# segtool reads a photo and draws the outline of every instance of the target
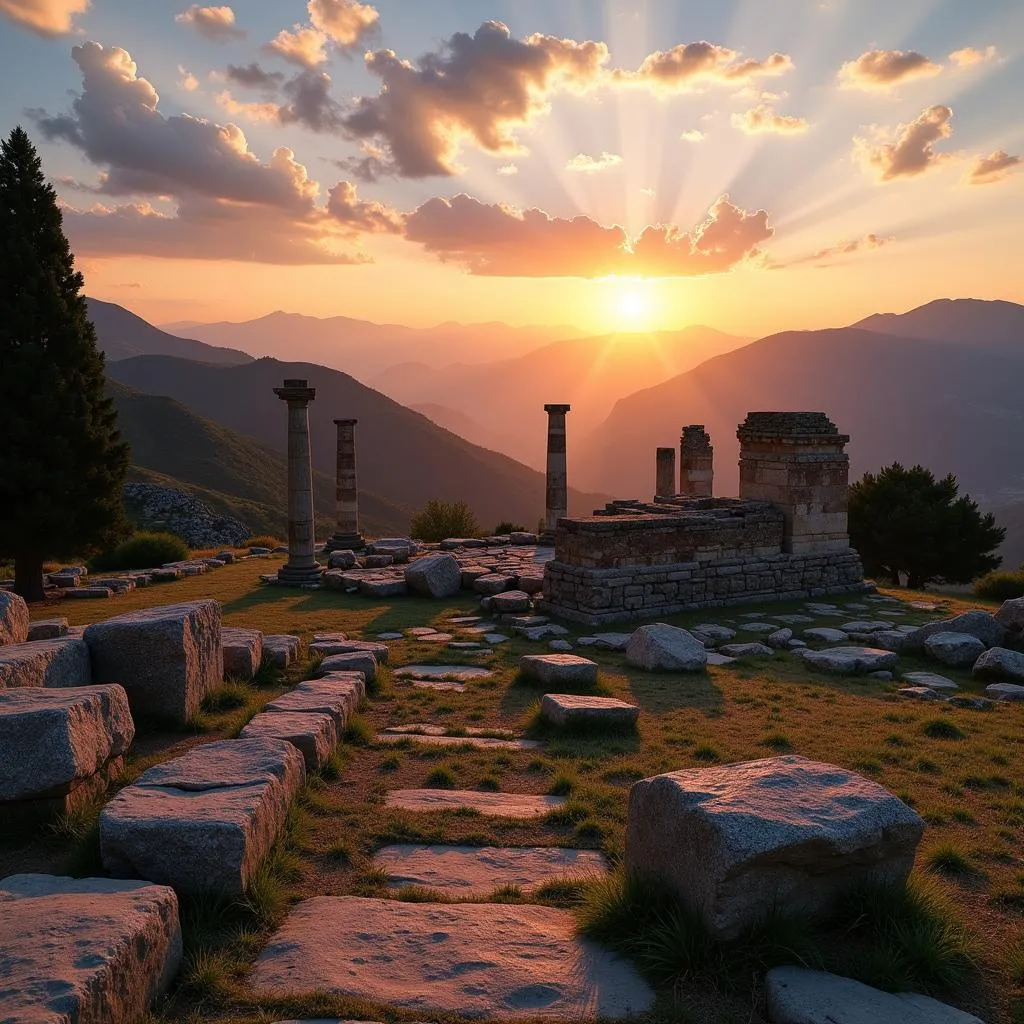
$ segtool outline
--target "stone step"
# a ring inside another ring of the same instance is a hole
[[[0,689],[24,687],[48,687],[59,688],[88,686],[92,681],[89,650],[82,639],[66,637],[52,640],[41,640],[0,646]]]
[[[326,713],[273,711],[256,714],[239,734],[239,739],[266,738],[288,741],[303,754],[307,772],[317,771],[328,761],[338,741],[339,735],[334,719]]]
[[[417,812],[430,812],[465,809],[474,810],[483,815],[516,818],[526,818],[539,817],[565,805],[565,797],[526,794],[430,789],[389,790],[386,799],[386,806]]]
[[[526,892],[550,880],[592,878],[607,875],[609,865],[599,851],[552,847],[512,848],[398,844],[382,848],[373,857],[374,866],[387,871],[391,888],[414,885],[440,890],[451,896],[486,896],[501,886],[516,886]]]
[[[404,1010],[499,1019],[544,1017],[569,1021],[596,1018],[618,1019],[645,1012],[654,1002],[654,993],[629,964],[575,934],[575,920],[571,912],[540,906],[493,904],[418,904],[354,897],[316,897],[298,905],[258,959],[250,983],[259,994],[330,992],[389,1004]]]

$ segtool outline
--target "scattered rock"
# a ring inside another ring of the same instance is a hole
[[[798,653],[808,666],[822,672],[845,675],[862,675],[877,671],[892,671],[896,666],[899,658],[896,653],[873,648],[855,647],[838,647],[821,650],[803,649]]]
[[[639,712],[637,707],[617,699],[569,694],[548,694],[543,695],[541,702],[541,716],[551,724],[560,727],[585,729],[589,727],[608,729],[628,730],[635,727]]]
[[[973,667],[973,676],[984,679],[993,679],[999,681],[1024,681],[1024,654],[999,647],[994,647],[980,655]]]
[[[995,700],[1003,702],[1015,702],[1024,701],[1024,686],[1018,684],[1006,683],[998,683],[987,686],[985,691],[987,695]]]
[[[639,627],[631,636],[626,649],[626,660],[630,665],[651,671],[701,671],[707,666],[707,651],[703,644],[686,630],[662,623]]]
[[[142,483],[126,483],[123,489],[125,505],[135,520],[147,528],[171,532],[184,539],[191,548],[208,548],[224,545],[239,546],[252,534],[250,528],[237,519],[216,515],[201,501],[193,495],[177,489]]]
[[[309,650],[311,654],[318,654],[325,658],[340,655],[353,653],[370,654],[376,659],[377,664],[385,665],[389,662],[390,650],[387,644],[374,641],[342,640],[326,640],[316,641],[310,644]]]
[[[994,615],[997,622],[1007,630],[1013,636],[1020,637],[1024,632],[1024,597],[1005,600]]]
[[[714,643],[721,643],[730,641],[734,639],[736,635],[736,631],[728,627],[722,625],[710,623],[701,623],[693,628],[692,633],[701,637],[706,637]],[[773,627],[774,630],[779,627]]]
[[[925,701],[945,701],[948,699],[942,694],[930,688],[923,686],[902,687],[898,692],[898,695],[904,698]]]
[[[27,604],[19,595],[0,589],[0,646],[25,643],[29,638],[30,618]]]
[[[868,673],[868,677],[881,681],[892,681],[894,678],[893,672],[882,670],[881,670]]]
[[[803,631],[802,635],[805,640],[839,643],[848,639],[847,634],[842,630],[826,627],[807,628]]]
[[[903,680],[913,686],[920,687],[926,687],[937,691],[958,689],[958,684],[946,677],[928,672],[909,672],[902,675]]]
[[[405,583],[412,592],[433,598],[447,598],[458,594],[461,587],[461,568],[458,561],[453,555],[445,553],[436,553],[416,559],[407,566],[404,573]]]
[[[950,619],[933,622],[920,627],[908,635],[907,650],[923,650],[926,639],[935,633],[950,632],[970,635],[981,641],[987,648],[1001,645],[1006,638],[1007,630],[992,614],[978,610],[972,610]]]
[[[591,686],[597,682],[598,665],[591,660],[569,654],[545,654],[543,655],[525,655],[520,660],[520,670],[525,677],[549,685]]]
[[[292,635],[263,635],[263,647],[264,655],[276,668],[287,669],[297,659],[300,647],[300,638]]]
[[[471,588],[477,593],[484,595],[495,595],[510,590],[516,583],[515,576],[495,574],[486,574],[475,579]]]
[[[549,641],[548,646],[549,650],[558,653],[570,653],[573,649],[573,645],[568,641],[561,639],[556,639]]]
[[[372,653],[364,651],[358,651],[332,655],[324,658],[316,672],[319,677],[334,672],[343,672],[350,671],[361,672],[367,684],[374,684],[378,662]]]
[[[707,666],[711,666],[720,667],[734,664],[738,659],[725,655],[717,651],[709,651],[707,655]]]
[[[793,637],[793,631],[789,628],[783,628],[785,629],[777,630],[766,637],[766,641],[769,646],[776,649],[785,649]]]
[[[58,639],[67,635],[69,627],[67,619],[63,617],[47,619],[30,622],[27,637],[28,642]]]
[[[394,676],[401,678],[430,679],[447,679],[461,681],[467,681],[491,677],[494,673],[488,669],[474,666],[460,665],[423,665],[413,664],[394,669]]]
[[[978,639],[968,634],[944,631],[933,633],[926,637],[924,643],[924,650],[928,657],[951,667],[971,667],[985,651],[985,645]]]
[[[755,643],[736,643],[724,645],[718,649],[721,654],[730,658],[738,658],[748,656],[771,656],[775,653],[772,648],[764,644],[753,642]]]
[[[494,595],[491,599],[491,606],[493,610],[501,614],[515,613],[528,611],[531,605],[530,595],[522,591],[512,590]]]

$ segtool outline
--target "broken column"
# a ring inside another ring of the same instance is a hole
[[[337,519],[336,531],[326,544],[326,551],[345,550],[362,550],[366,544],[359,531],[358,498],[355,439],[356,419],[336,419],[337,435],[336,500]]]
[[[680,444],[680,470],[679,493],[689,497],[711,497],[713,493],[713,450],[710,437],[703,425],[690,425],[683,428]]]
[[[670,497],[676,494],[675,477],[675,449],[671,447],[659,447],[656,451],[656,482],[655,497]]]
[[[314,509],[308,414],[308,403],[315,399],[316,392],[305,379],[285,379],[283,388],[274,388],[275,395],[288,404],[288,537],[289,555],[287,563],[278,572],[278,583],[296,586],[320,582],[322,568],[315,558],[315,540]]]
[[[552,538],[559,519],[567,516],[567,503],[568,499],[566,451],[566,423],[565,418],[571,407],[567,404],[548,404],[544,407],[549,416],[548,431],[546,487],[546,502],[544,532],[546,537]]]
[[[752,412],[736,431],[740,442],[740,498],[771,502],[781,509],[785,519],[783,552],[796,554],[842,551],[849,548],[847,517],[849,457],[844,450],[850,436],[842,435],[823,412]]]

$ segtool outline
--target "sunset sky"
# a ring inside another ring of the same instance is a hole
[[[446,320],[573,324],[597,332],[704,324],[749,335],[846,323],[876,311],[901,311],[939,296],[1024,299],[1021,252],[1024,223],[1024,5],[1018,0],[649,0],[482,1],[478,0],[239,0],[229,7],[145,0],[0,0],[0,130],[25,124],[66,207],[66,226],[93,295],[125,305],[154,321],[246,319],[278,309],[422,325]]]

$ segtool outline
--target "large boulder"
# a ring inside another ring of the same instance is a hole
[[[20,1024],[126,1024],[143,1018],[153,1001],[167,990],[182,962],[182,941],[177,898],[172,888],[147,882],[94,878],[76,879],[38,874],[21,874],[0,881],[0,1020]]]
[[[23,643],[28,639],[29,627],[29,611],[26,603],[20,596],[4,590],[0,590],[0,646]]]
[[[217,600],[202,601],[150,608],[128,613],[88,626],[83,634],[92,659],[93,676],[96,682],[117,682],[124,686],[135,716],[153,716],[184,724],[195,714],[206,695],[223,681],[224,669],[221,642],[221,608]]]
[[[92,681],[92,676],[88,646],[81,639],[69,637],[56,640],[43,640],[0,647],[0,688],[37,687],[59,688],[88,686]]]
[[[221,642],[223,653],[224,667],[223,671],[224,677],[248,682],[254,678],[261,665],[263,657],[263,634],[260,630],[232,627],[223,627],[221,631]]]
[[[405,568],[404,577],[409,590],[417,594],[434,598],[445,598],[455,596],[461,588],[461,567],[456,557],[446,553],[436,553],[416,559]]]
[[[928,657],[950,667],[971,667],[986,650],[985,643],[970,634],[941,631],[930,635],[924,640],[924,650]]]
[[[183,756],[152,767],[110,801],[100,814],[100,846],[104,866],[114,877],[142,877],[174,887],[178,892],[240,895],[272,847],[284,825],[290,807],[306,776],[303,755],[290,743],[280,740],[252,738],[213,742],[193,748]]]
[[[850,646],[819,650],[801,649],[796,652],[809,667],[825,673],[844,675],[862,675],[882,671],[890,671],[895,668],[898,662],[897,653],[880,649]]]
[[[108,766],[120,758],[130,745],[135,732],[126,694],[120,686],[112,685],[62,689],[23,688],[0,690],[0,802],[45,800],[65,812],[92,798],[106,787]]]
[[[750,762],[678,771],[637,782],[630,791],[626,840],[626,866],[630,871],[658,878],[672,888],[717,938],[732,939],[773,911],[820,920],[833,911],[842,894],[868,880],[903,885],[910,871],[925,824],[913,810],[879,785],[842,768],[792,755]]]
[[[996,647],[982,653],[974,664],[973,673],[976,677],[989,680],[1019,682],[1024,681],[1024,654],[1004,648]]]
[[[1024,632],[1024,597],[1005,600],[994,616],[997,622],[1002,626],[1014,637],[1019,638]]]
[[[935,633],[948,632],[967,634],[979,640],[987,647],[999,646],[1006,640],[1007,628],[991,614],[980,610],[972,610],[949,619],[929,623],[908,634],[906,650],[923,650],[926,639]]]
[[[630,665],[651,671],[703,671],[707,664],[707,650],[701,642],[685,629],[661,623],[639,627],[631,636],[626,647],[626,660]]]

